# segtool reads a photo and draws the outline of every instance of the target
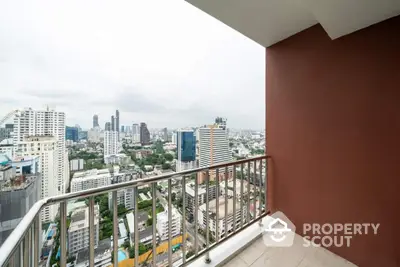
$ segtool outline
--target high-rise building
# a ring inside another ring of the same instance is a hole
[[[10,137],[9,139],[5,139],[1,141],[0,142],[0,154],[4,154],[10,158],[13,158],[14,156],[14,148],[13,141]]]
[[[142,145],[146,145],[150,144],[150,133],[147,127],[146,123],[142,122],[141,124],[140,122],[140,142]]]
[[[119,205],[123,205],[126,209],[131,210],[129,209],[134,209],[135,200],[134,195],[134,189],[132,188],[123,188],[125,189],[118,190],[117,193],[117,204]],[[111,180],[111,184],[113,184],[125,182],[137,179],[137,174],[131,173],[119,173],[119,169],[118,171],[115,167]],[[112,192],[110,192],[109,195],[109,205],[110,211],[112,208]]]
[[[169,140],[168,135],[168,130],[169,129],[165,128],[163,130],[163,141],[168,142],[168,138]]]
[[[199,168],[220,163],[229,162],[233,159],[229,148],[229,141],[226,130],[226,122],[225,125],[217,125],[217,124],[201,127],[198,129],[199,151]],[[220,176],[224,175],[225,171],[223,167],[219,172]],[[211,179],[215,178],[215,172],[210,172],[210,177]],[[200,179],[202,180],[205,176],[201,175]]]
[[[2,126],[0,129],[0,142],[5,139],[7,139],[11,138],[11,134],[13,131],[13,129],[14,125],[12,124],[5,124],[5,125],[4,129]]]
[[[99,127],[98,115],[94,115],[93,118],[93,128]]]
[[[132,141],[135,143],[139,143],[140,141],[140,129],[139,124],[133,124],[132,127]]]
[[[39,156],[32,157],[20,158],[13,160],[0,153],[0,204],[1,208],[0,225],[0,246],[28,212],[33,205],[40,199],[40,188],[41,186],[39,168]]]
[[[121,128],[121,132],[124,133],[125,132],[125,128],[122,124]]]
[[[66,126],[65,131],[65,136],[66,140],[72,140],[74,142],[78,142],[79,140],[79,134],[78,129],[79,128]]]
[[[105,125],[105,131],[111,131],[111,123],[110,122],[106,122]]]
[[[14,146],[19,147],[19,149],[25,149],[18,146],[23,142],[25,142],[24,138],[29,137],[38,137],[42,136],[53,137],[55,138],[57,154],[55,158],[56,162],[53,163],[56,167],[57,172],[51,178],[56,181],[56,187],[59,193],[65,193],[66,188],[69,178],[65,169],[67,167],[65,157],[66,153],[65,140],[65,113],[49,109],[45,110],[35,110],[28,108],[15,115],[14,120],[14,125],[13,138]],[[35,143],[39,141],[31,141]]]
[[[193,130],[178,130],[176,134],[177,134],[177,147],[178,159],[176,163],[176,172],[187,170],[196,167],[195,161],[196,159],[196,138]]]
[[[118,154],[118,132],[112,130],[110,131],[105,131],[104,134],[104,157],[111,156],[109,155],[114,155]]]
[[[23,141],[19,141],[15,152],[19,157],[36,156],[40,157],[39,171],[41,174],[42,179],[41,188],[41,198],[51,197],[60,194],[61,188],[65,184],[60,184],[57,178],[59,174],[59,158],[60,156],[58,142],[56,138],[51,136],[30,136],[24,138]],[[57,213],[57,205],[51,205],[46,207],[42,211],[42,222],[48,222],[53,221]],[[65,168],[65,164],[63,161],[62,167]],[[66,175],[65,169],[62,175]]]
[[[115,127],[115,120],[114,116],[111,116],[111,131],[115,131],[116,130]]]
[[[116,128],[115,130],[118,132],[120,131],[120,117],[119,110],[116,110],[115,122]]]

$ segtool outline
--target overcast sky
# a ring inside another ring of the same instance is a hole
[[[84,128],[91,127],[93,114],[98,114],[101,128],[114,112],[120,109],[121,125],[130,125],[134,122],[146,121],[150,128],[197,126],[213,122],[214,117],[221,116],[228,118],[228,126],[234,128],[264,129],[265,125],[265,71],[265,49],[244,36],[182,0],[76,1],[32,1],[0,0],[0,118],[13,109],[27,107],[42,108],[48,105],[66,113],[68,125],[80,124]]]

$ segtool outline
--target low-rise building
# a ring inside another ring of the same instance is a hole
[[[88,206],[83,208],[75,209],[70,218],[71,219],[70,224],[68,230],[68,249],[69,255],[74,255],[78,252],[89,247],[89,210]],[[95,227],[94,235],[94,239],[95,249],[98,245],[99,241],[99,206],[95,204],[94,209],[95,218],[94,216],[94,229]]]
[[[182,218],[179,212],[174,208],[172,208],[171,213],[171,221],[169,221],[168,214],[168,209],[167,209],[163,212],[158,213],[157,215],[157,219],[156,228],[160,238],[162,241],[168,239],[168,229],[170,222],[171,224],[171,233],[172,237],[179,235],[181,232],[181,226]]]
[[[98,247],[94,249],[94,266],[97,267],[107,267],[111,265],[112,264],[111,260],[112,250],[112,241],[109,239],[105,239],[100,241],[99,242]],[[76,259],[74,267],[89,267],[89,248],[85,248],[77,253]]]
[[[122,205],[127,209],[129,210],[134,209],[134,190],[131,186],[131,188],[125,188],[117,191],[117,203],[118,205]],[[111,184],[113,184],[125,182],[137,179],[137,173],[133,171],[127,172],[122,172],[120,173],[118,169],[115,169],[113,175],[111,179]],[[111,211],[112,207],[112,192],[110,192],[109,195],[109,208]]]
[[[233,223],[236,219],[236,225],[240,225],[241,215],[241,209],[240,202],[236,201],[236,213],[234,214],[233,210],[234,202],[233,198],[228,198],[226,203],[225,201],[225,197],[221,196],[218,200],[214,199],[209,202],[209,225],[211,234],[215,239],[216,235],[216,225],[219,224],[219,237],[222,238],[227,230],[229,233],[233,228]],[[200,227],[204,229],[206,228],[206,216],[207,212],[205,203],[199,207],[198,214],[198,222]],[[247,206],[243,204],[243,223],[247,213]],[[227,229],[225,229],[225,204],[227,204]],[[216,212],[217,208],[219,213],[218,221],[216,217]]]
[[[141,231],[145,229],[146,228],[146,224],[149,217],[147,212],[145,211],[138,211],[138,230]],[[134,232],[134,219],[135,217],[133,212],[131,212],[126,214],[126,217],[129,229],[129,232],[132,233]]]
[[[71,182],[71,192],[76,192],[108,185],[111,183],[111,175],[108,169],[103,169],[99,170],[96,169],[82,172],[78,172],[74,174],[72,179]]]
[[[192,221],[194,217],[195,207],[195,184],[193,183],[190,183],[186,184],[186,190],[185,205],[187,212],[187,219],[191,221]],[[206,185],[202,184],[203,185],[198,185],[198,204],[199,206],[206,202],[207,198]],[[209,185],[208,200],[215,199],[216,197],[216,188],[215,184],[211,184],[213,185]]]

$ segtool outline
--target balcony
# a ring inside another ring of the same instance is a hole
[[[59,250],[59,266],[67,266],[67,259],[74,255],[68,254],[68,235],[73,223],[87,234],[89,239],[88,256],[83,266],[98,266],[99,257],[103,259],[105,255],[98,256],[96,225],[99,219],[96,215],[97,205],[94,200],[96,196],[107,194],[111,192],[112,226],[112,236],[118,237],[121,232],[118,228],[122,220],[118,216],[118,204],[117,192],[122,189],[133,188],[135,201],[133,229],[131,233],[137,233],[139,229],[138,215],[140,211],[138,207],[139,199],[138,189],[148,186],[152,197],[152,205],[150,210],[152,223],[152,232],[161,236],[166,234],[167,240],[159,240],[153,235],[148,251],[142,251],[139,255],[139,234],[133,236],[134,257],[121,261],[121,247],[117,238],[112,238],[112,248],[107,252],[110,259],[113,253],[113,266],[149,266],[181,266],[208,262],[210,266],[217,262],[222,262],[233,255],[228,255],[224,258],[212,255],[217,251],[223,249],[228,245],[234,243],[233,239],[247,236],[244,232],[257,228],[260,235],[258,223],[267,216],[266,203],[266,186],[267,156],[253,158],[175,173],[134,180],[79,192],[70,193],[40,200],[35,204],[8,238],[0,249],[0,266],[30,266],[34,267],[43,266],[42,239],[40,216],[41,211],[46,207],[52,205],[59,205],[59,247],[57,241],[50,249],[55,252]],[[86,217],[72,218],[75,213],[67,212],[68,202],[86,197],[87,203],[86,212],[76,212],[76,214],[86,214]],[[167,212],[159,215],[166,216],[169,222],[178,215],[181,223],[177,224],[165,224],[157,228],[157,206],[160,202]],[[173,205],[172,192],[174,188],[182,193],[181,207]],[[159,182],[167,182],[168,186],[167,191],[164,195],[156,189]],[[192,193],[192,199],[197,200],[190,202],[185,199]],[[194,218],[190,223],[186,218]],[[199,198],[199,193],[206,195]],[[244,248],[247,243],[240,243]],[[181,234],[173,236],[177,232]],[[186,188],[190,189],[188,194]],[[178,249],[174,248],[179,244]]]

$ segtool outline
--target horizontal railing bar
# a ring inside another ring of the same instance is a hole
[[[8,237],[0,248],[0,266],[5,265],[14,252],[26,233],[33,223],[35,218],[40,212],[43,207],[61,202],[78,198],[83,198],[106,193],[128,187],[132,187],[144,185],[190,174],[210,170],[217,169],[233,165],[250,162],[255,160],[266,159],[270,157],[269,155],[265,155],[256,157],[235,161],[217,164],[210,166],[192,169],[174,173],[167,174],[141,179],[99,187],[82,191],[64,194],[58,196],[48,197],[37,201],[32,207],[13,231]]]

